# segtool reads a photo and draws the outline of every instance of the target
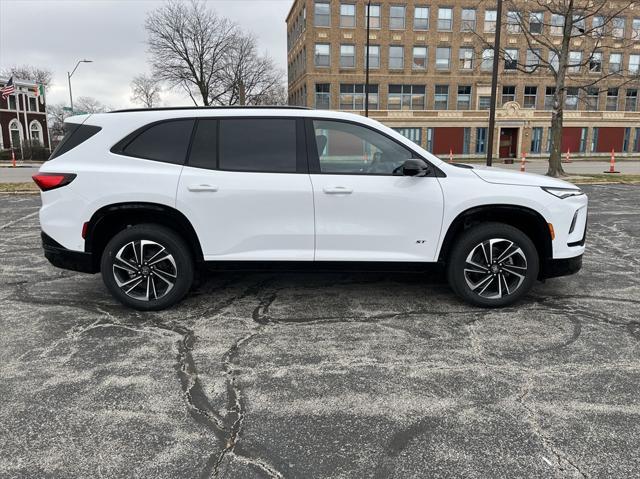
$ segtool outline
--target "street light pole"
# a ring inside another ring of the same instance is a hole
[[[369,72],[370,40],[370,16],[371,0],[368,0],[367,9],[366,44],[365,69],[365,117],[369,117]]]
[[[494,137],[497,95],[498,70],[499,66],[499,55],[501,40],[502,12],[503,0],[498,0],[497,5],[497,11],[496,28],[493,55],[493,68],[491,92],[491,97],[487,152],[486,166],[492,166],[492,162],[494,145]]]
[[[93,61],[84,59],[79,61],[78,61],[75,67],[71,73],[68,72],[68,82],[69,90],[70,104],[71,112],[73,112],[73,100],[72,96],[71,79],[72,75],[74,74],[80,63],[90,63]]]

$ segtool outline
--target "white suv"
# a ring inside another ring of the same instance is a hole
[[[196,268],[210,262],[348,262],[437,263],[445,265],[451,287],[463,299],[478,306],[505,306],[522,297],[538,279],[574,273],[580,269],[587,225],[587,198],[575,185],[547,177],[465,165],[447,164],[393,130],[376,121],[353,114],[286,107],[272,108],[168,108],[121,111],[68,118],[66,136],[34,178],[42,191],[41,225],[45,256],[57,267],[92,273],[100,271],[107,287],[120,302],[139,310],[158,310],[175,304],[190,290]]]

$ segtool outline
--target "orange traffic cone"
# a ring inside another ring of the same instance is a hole
[[[566,153],[565,158],[562,162],[565,163],[570,163],[572,162],[570,152],[570,148],[568,148]]]
[[[520,172],[525,172],[526,154],[526,152],[523,152],[522,157],[521,163],[520,166]]]
[[[450,149],[449,158],[449,163],[452,163],[453,161],[453,153],[452,149]]]
[[[604,172],[605,173],[609,174],[609,173],[613,174],[620,173],[620,172],[615,170],[615,152],[612,148],[610,163],[610,167],[609,170]]]
[[[15,152],[12,148],[12,167],[14,168],[16,167],[16,163]]]

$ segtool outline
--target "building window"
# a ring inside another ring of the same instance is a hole
[[[389,46],[389,69],[400,70],[404,68],[404,46]]]
[[[501,102],[503,106],[508,102],[514,102],[516,98],[516,87],[514,86],[503,86],[502,89],[502,100]]]
[[[448,110],[449,90],[449,85],[435,85],[434,110]]]
[[[355,27],[356,23],[356,8],[355,4],[340,4],[340,26],[346,28],[351,28]]]
[[[415,7],[414,14],[414,30],[420,30],[424,31],[429,29],[429,17],[430,11],[429,7],[423,6]]]
[[[599,107],[599,89],[596,87],[590,87],[586,89],[587,98],[587,102],[586,109],[589,111],[598,111]]]
[[[457,110],[471,110],[471,86],[458,86],[457,101]]]
[[[592,131],[591,152],[596,152],[599,138],[599,129],[598,127],[594,127]]]
[[[355,45],[340,45],[340,68],[355,68]]]
[[[479,127],[481,128],[476,128],[476,154],[482,154],[486,153],[487,140],[487,136],[488,128],[484,127]]]
[[[462,9],[462,20],[461,29],[463,32],[468,31],[476,31],[476,9]]]
[[[518,65],[518,61],[519,51],[516,49],[505,49],[504,70],[510,71],[517,70]]]
[[[16,120],[14,119],[9,122],[10,144],[11,148],[19,148],[21,144],[23,135],[22,134],[21,124]]]
[[[463,131],[463,154],[469,154],[470,152],[471,136],[471,128],[467,127],[465,127]]]
[[[451,47],[437,47],[436,52],[436,70],[450,70],[450,59]]]
[[[529,73],[535,72],[538,68],[540,63],[541,51],[540,49],[528,49],[526,53],[526,68]]]
[[[369,64],[369,68],[374,69],[378,69],[380,66],[380,45],[369,45],[369,53],[368,58]],[[365,47],[365,55],[366,53],[366,45]]]
[[[496,29],[497,15],[497,10],[485,10],[484,29],[484,33],[495,33]]]
[[[490,109],[491,101],[491,97],[487,95],[482,95],[478,97],[478,109],[481,110],[488,110]]]
[[[417,145],[421,146],[422,142],[422,128],[392,128],[403,136],[417,144]]]
[[[580,73],[581,69],[582,57],[582,51],[570,51],[569,54],[568,73]]]
[[[634,151],[635,152],[640,152],[640,128],[636,128],[635,144]]]
[[[437,27],[438,31],[452,31],[453,13],[453,9],[448,7],[440,7],[438,10],[438,22]]]
[[[426,141],[425,148],[428,152],[433,150],[433,133],[434,129],[430,127],[425,128],[426,134]]]
[[[532,130],[530,153],[537,154],[541,153],[542,140],[543,132],[543,127],[533,127]]]
[[[586,151],[588,128],[584,127],[581,130],[581,134],[579,148],[579,152],[581,153],[585,153]]]
[[[405,29],[405,14],[406,6],[391,5],[390,8],[390,18],[389,25],[390,29]]]
[[[459,68],[462,70],[472,70],[474,65],[473,66],[474,60],[474,52],[473,48],[463,47],[459,49]]]
[[[634,18],[632,21],[632,40],[639,41],[640,39],[640,18]]]
[[[17,110],[16,95],[14,94],[8,96],[8,109],[13,110]]]
[[[598,73],[602,71],[602,52],[593,52],[589,62],[589,71],[592,73]]]
[[[330,84],[326,83],[322,84],[315,84],[315,109],[330,109]]]
[[[575,87],[569,87],[566,89],[565,110],[577,110],[578,102],[579,88]]]
[[[320,2],[316,1],[314,7],[314,25],[317,27],[330,27],[330,2]]]
[[[427,47],[419,47],[415,46],[417,47],[413,47],[413,64],[412,68],[416,70],[422,70],[426,69],[427,61]]]
[[[481,70],[484,71],[492,71],[493,67],[494,55],[494,50],[492,49],[485,49],[482,51],[482,55]]]
[[[553,110],[554,106],[556,88],[554,87],[546,87],[544,105],[544,109],[547,110]]]
[[[618,111],[618,102],[619,88],[608,88],[607,92],[606,107],[606,111]]]
[[[604,34],[604,17],[599,15],[593,17],[592,24],[592,36],[595,38],[599,38],[603,36]]]
[[[627,152],[629,151],[631,132],[631,128],[627,127],[624,131],[623,144],[622,150],[623,152]]]
[[[558,36],[564,36],[564,27],[565,19],[563,15],[553,14],[551,18],[551,24],[550,31],[551,35]]]
[[[30,126],[30,130],[31,140],[36,141],[41,145],[43,144],[43,140],[42,127],[39,122],[35,120],[31,122]]]
[[[625,111],[638,111],[638,89],[626,89],[626,94]]]
[[[610,54],[609,65],[609,69],[610,73],[617,73],[621,72],[622,68],[622,54],[620,53],[612,53]]]
[[[551,148],[552,136],[553,136],[552,132],[552,128],[548,128],[546,147],[546,152],[549,153],[551,152]]]
[[[34,97],[28,97],[28,110],[32,112],[36,112],[38,111],[37,106],[37,99]]]
[[[632,74],[636,75],[640,74],[640,54],[634,54],[629,56],[629,73]]]
[[[552,74],[558,72],[559,68],[559,58],[557,52],[553,51],[549,51],[548,56],[548,61],[550,68],[552,70]]]
[[[529,32],[532,34],[541,34],[543,31],[543,24],[544,12],[531,12],[529,18]]]
[[[584,34],[586,30],[586,27],[584,14],[573,15],[572,35],[577,36]]]
[[[425,107],[425,85],[389,85],[388,106],[388,110],[423,110]]]
[[[521,27],[520,20],[521,16],[520,12],[516,11],[507,11],[507,33],[514,34],[521,33]]]
[[[315,66],[322,67],[330,67],[330,44],[315,44],[315,51],[314,60]]]
[[[365,84],[340,84],[340,110],[364,110],[365,100]],[[376,110],[378,109],[378,85],[373,85],[369,84],[369,109]]]
[[[621,17],[616,17],[612,19],[612,36],[620,39],[624,38],[625,24],[625,18]]]
[[[380,5],[371,5],[370,8],[369,20],[370,28],[377,29],[381,28],[381,9]],[[366,25],[366,17],[369,10],[369,6],[367,4],[365,7],[365,27]]]
[[[531,108],[535,109],[537,104],[537,93],[538,89],[537,86],[525,86],[524,93],[524,108]]]

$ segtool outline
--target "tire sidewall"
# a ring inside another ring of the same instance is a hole
[[[517,228],[501,223],[486,223],[471,228],[465,232],[456,240],[457,242],[450,256],[447,269],[449,283],[456,294],[469,303],[481,307],[503,307],[513,304],[523,297],[531,288],[537,279],[539,271],[539,256],[534,244],[529,237]],[[464,275],[464,268],[467,256],[473,248],[482,242],[493,238],[504,238],[517,244],[524,252],[527,262],[527,270],[524,281],[514,293],[498,299],[483,298],[472,291],[467,284]]]
[[[130,227],[116,234],[108,243],[103,252],[101,260],[101,270],[103,281],[109,291],[118,301],[127,306],[142,311],[154,311],[168,308],[182,299],[189,290],[192,284],[194,275],[194,266],[192,257],[189,249],[185,242],[174,232],[166,227],[150,224],[143,224]],[[122,246],[132,241],[143,240],[141,239],[151,240],[165,247],[168,253],[172,254],[176,263],[177,275],[176,283],[171,291],[164,296],[156,300],[144,301],[135,299],[129,296],[117,286],[113,273],[113,259]]]

